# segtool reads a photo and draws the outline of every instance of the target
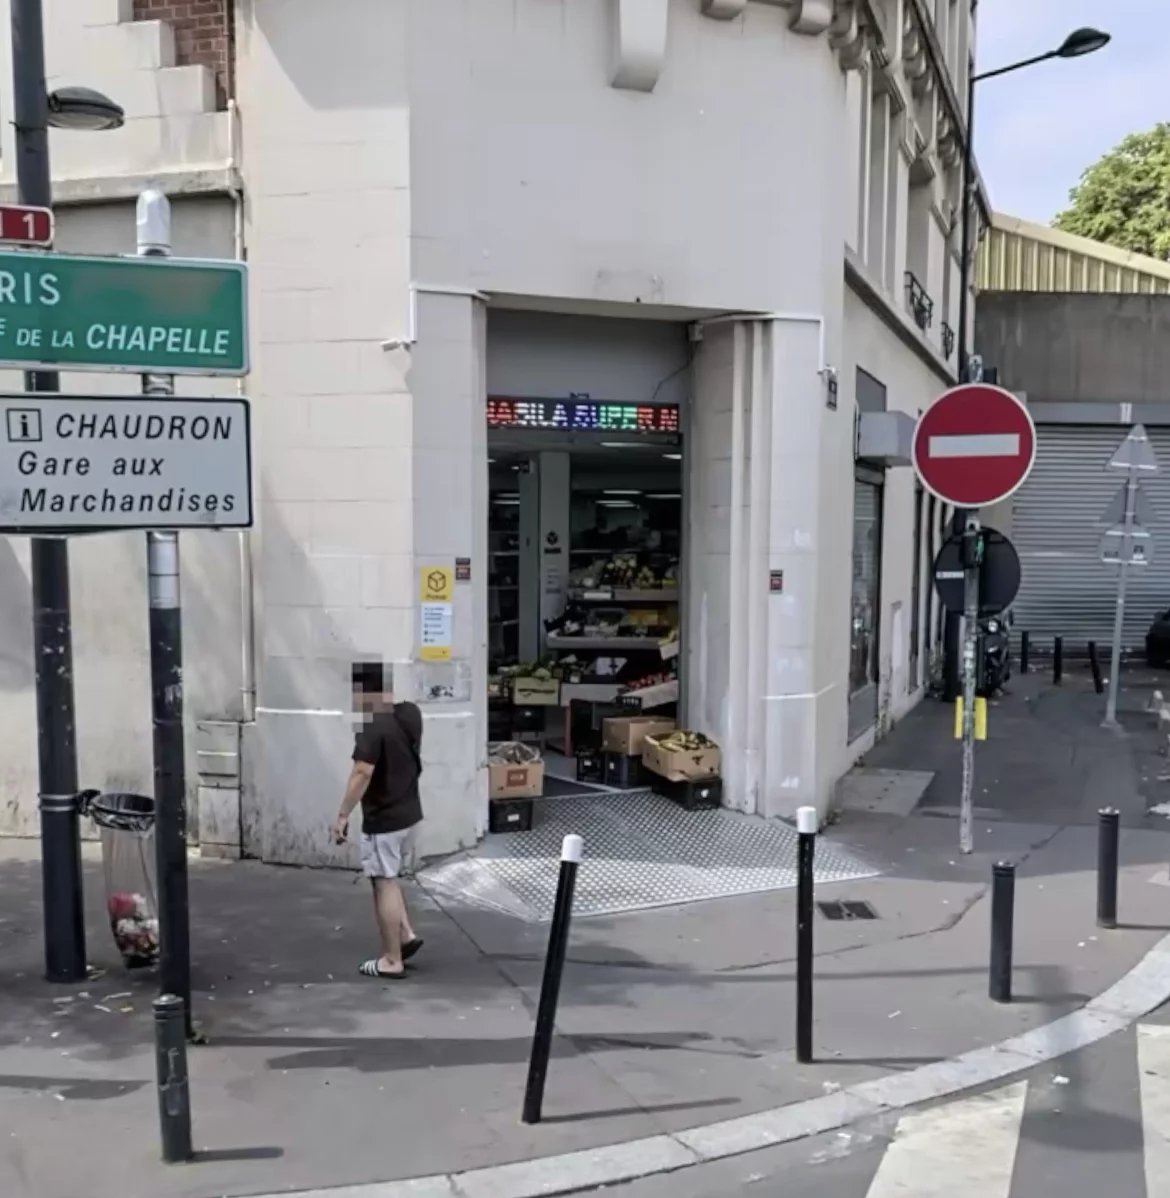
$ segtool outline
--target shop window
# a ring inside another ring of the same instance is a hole
[[[876,723],[879,697],[879,650],[883,488],[881,473],[860,467],[855,474],[850,643],[848,734],[851,741]]]

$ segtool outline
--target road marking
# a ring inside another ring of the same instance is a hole
[[[869,1198],[1008,1198],[1028,1083],[1019,1083],[900,1118],[892,1141],[866,1194]]]
[[[1170,1027],[1139,1024],[1137,1028],[1137,1055],[1140,1083],[1144,1160],[1147,1198],[1170,1198]]]
[[[1018,457],[1020,453],[1020,434],[972,434],[968,435],[940,435],[930,436],[928,442],[928,457],[933,458],[1000,457]]]

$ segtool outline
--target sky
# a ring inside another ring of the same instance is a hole
[[[1170,116],[1170,0],[978,0],[977,71],[993,69],[1055,48],[1074,27],[1091,26],[1111,32],[1113,40],[1105,49],[1080,59],[1052,60],[977,85],[975,132],[977,158],[995,211],[1047,224],[1067,204],[1068,194],[1084,170],[1128,133],[1146,129]]]

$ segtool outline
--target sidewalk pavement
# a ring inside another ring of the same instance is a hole
[[[883,768],[939,769],[918,813],[908,816],[848,810],[827,834],[873,861],[881,876],[825,887],[820,897],[866,899],[878,912],[875,921],[817,921],[816,1063],[799,1067],[793,1057],[794,892],[785,891],[575,922],[542,1124],[526,1128],[519,1115],[547,928],[410,892],[416,926],[427,942],[409,981],[382,984],[357,977],[357,963],[373,951],[368,889],[347,874],[192,860],[191,891],[196,1014],[211,1042],[190,1052],[197,1162],[170,1168],[160,1165],[149,1005],[154,978],[122,973],[102,919],[100,871],[87,855],[90,956],[105,973],[81,986],[50,987],[40,980],[39,869],[34,842],[0,843],[0,1193],[6,1195],[188,1198],[280,1192],[446,1173],[651,1136],[793,1103],[990,1044],[1066,1015],[1114,983],[1170,929],[1170,829],[1142,813],[1159,784],[1156,734],[1138,691],[1126,692],[1124,736],[1099,729],[1099,699],[1074,679],[1059,693],[1031,679],[992,711],[991,739],[979,748],[977,850],[969,858],[958,855],[950,713],[933,703],[906,719],[870,760]],[[1000,1007],[987,999],[988,881],[993,860],[1017,860],[1015,1003]],[[1094,927],[1096,808],[1107,800],[1123,810],[1121,929],[1101,933]]]

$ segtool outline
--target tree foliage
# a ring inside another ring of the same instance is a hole
[[[1170,261],[1170,123],[1160,123],[1148,132],[1131,134],[1084,172],[1079,183],[1070,193],[1070,206],[1055,218],[1054,225],[1061,230],[1110,244],[1116,247]]]

